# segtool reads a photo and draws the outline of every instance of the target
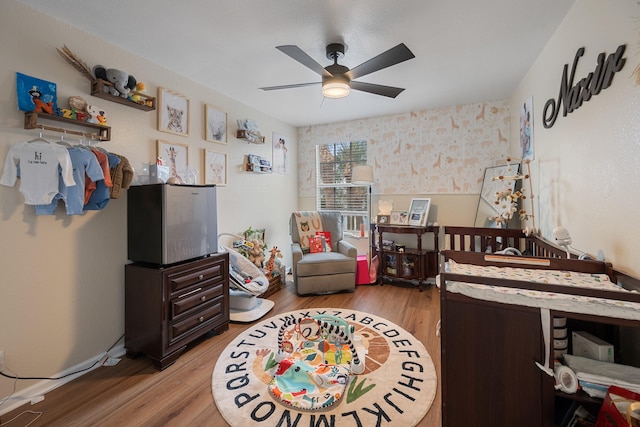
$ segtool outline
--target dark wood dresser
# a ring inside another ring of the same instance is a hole
[[[221,333],[229,328],[229,262],[228,253],[212,254],[207,257],[170,266],[157,266],[140,263],[133,263],[125,266],[125,346],[128,357],[143,355],[153,361],[157,369],[161,370],[174,363],[189,343],[211,331]]]

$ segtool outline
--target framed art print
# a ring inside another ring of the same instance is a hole
[[[186,180],[188,172],[188,145],[159,140],[157,142],[157,157],[161,158],[164,166],[169,166],[170,170],[170,178],[176,178],[178,182],[176,183],[184,183]]]
[[[391,220],[391,216],[389,215],[377,215],[376,222],[379,224],[390,224]]]
[[[282,135],[274,132],[273,135],[272,147],[273,151],[272,172],[282,174],[289,174],[289,158],[288,153],[290,144],[289,142],[289,138]]]
[[[227,113],[211,105],[205,104],[205,140],[222,144],[227,144]]]
[[[163,88],[158,88],[158,130],[182,136],[189,136],[189,99],[179,93]]]
[[[391,216],[390,223],[394,225],[407,225],[408,223],[408,212],[406,211],[396,211],[392,210],[391,212]]]
[[[430,198],[413,198],[411,201],[410,207],[408,215],[408,225],[417,226],[426,226],[430,205]]]
[[[205,149],[204,150],[204,172],[205,184],[213,184],[223,186],[227,184],[227,154]]]

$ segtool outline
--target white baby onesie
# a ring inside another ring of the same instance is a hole
[[[25,204],[33,205],[40,204],[48,204],[58,192],[58,185],[59,181],[58,174],[59,166],[61,170],[61,175],[66,186],[71,186],[75,185],[71,160],[68,152],[65,147],[55,144],[42,141],[16,143],[11,147],[6,157],[2,176],[0,180],[0,184],[8,186],[14,186],[18,175],[18,166],[20,170],[20,190],[25,199]]]

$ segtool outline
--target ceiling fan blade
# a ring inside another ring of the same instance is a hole
[[[325,70],[324,67],[295,45],[284,45],[280,46],[276,46],[277,49],[289,56],[293,59],[304,65],[313,71],[320,75],[328,77],[332,77],[332,74]]]
[[[415,56],[404,43],[401,43],[396,46],[363,63],[352,69],[347,73],[352,80],[374,72],[408,60],[414,58]]]
[[[393,98],[397,97],[401,92],[405,90],[404,88],[400,88],[368,83],[353,81],[351,81],[350,84],[351,89],[356,90],[362,91],[374,94],[388,97]]]
[[[296,88],[311,86],[320,84],[320,82],[313,82],[309,83],[305,83],[286,85],[276,86],[258,88],[265,91]]]

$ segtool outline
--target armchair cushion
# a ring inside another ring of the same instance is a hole
[[[298,276],[312,276],[338,274],[355,272],[354,268],[354,259],[336,252],[319,252],[317,253],[313,253],[305,254],[303,258],[297,264],[297,272]]]

